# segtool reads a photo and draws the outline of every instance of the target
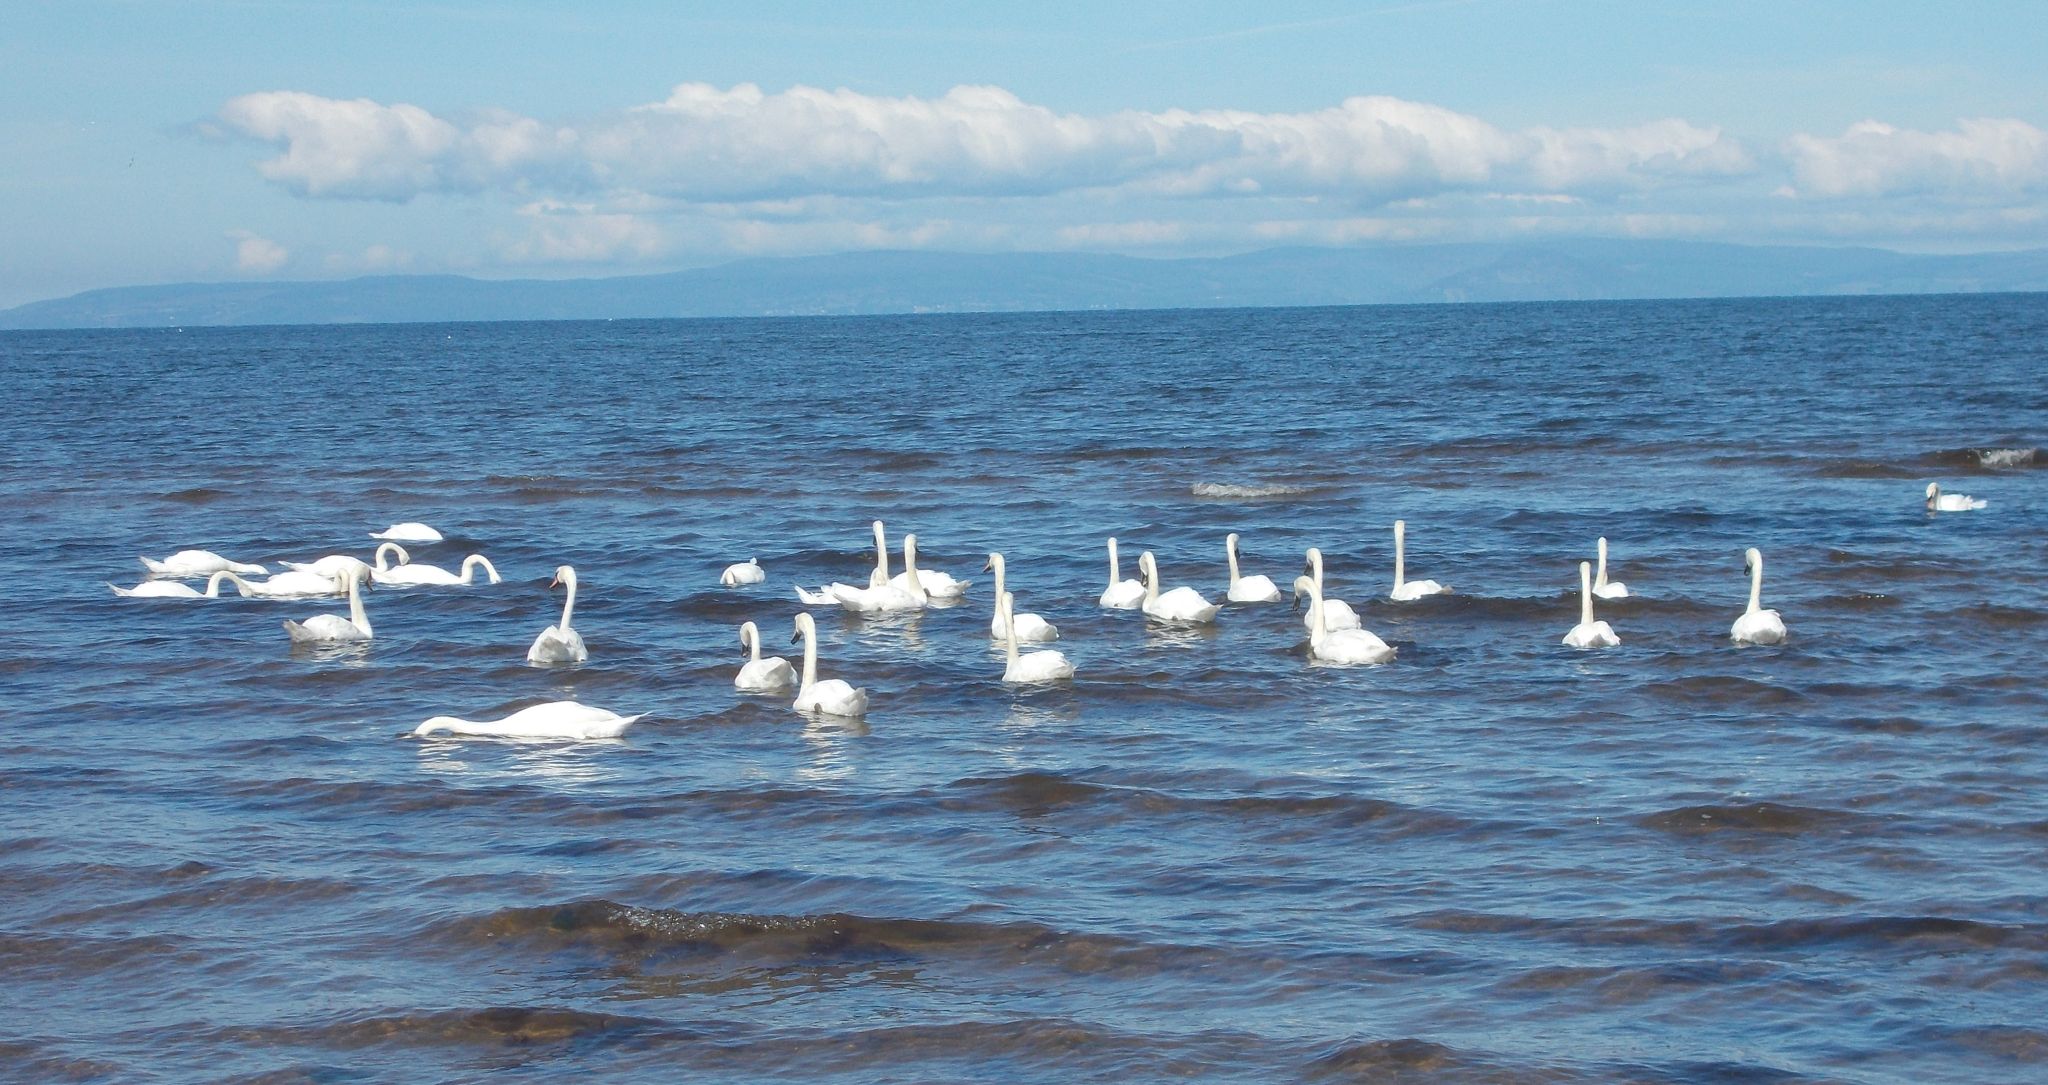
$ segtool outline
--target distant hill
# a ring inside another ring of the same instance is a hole
[[[1396,245],[1345,249],[1283,248],[1215,258],[1155,259],[1072,253],[977,254],[895,251],[743,260],[715,267],[663,274],[571,280],[484,280],[455,276],[387,276],[328,281],[183,284],[102,289],[0,311],[0,329],[847,314],[1707,297],[2048,291],[2048,250],[1969,255],[1910,255],[1878,249],[1756,246],[1665,241],[1559,240],[1509,244]]]

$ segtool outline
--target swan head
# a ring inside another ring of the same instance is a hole
[[[561,586],[574,587],[577,581],[576,574],[572,567],[568,565],[560,565],[554,572],[554,576],[547,587],[551,589]]]
[[[1760,567],[1763,560],[1759,549],[1752,547],[1745,550],[1744,568],[1745,572],[1751,572]]]
[[[1927,508],[1934,508],[1940,494],[1940,488],[1938,482],[1930,482],[1925,492]]]
[[[794,618],[794,631],[790,643],[795,643],[800,640],[809,639],[815,635],[815,623],[811,615],[807,612],[800,612]]]
[[[1293,583],[1293,609],[1299,610],[1301,606],[1301,601],[1304,596],[1314,597],[1315,589],[1313,579],[1305,575],[1296,577]]]
[[[1226,535],[1226,543],[1227,547],[1234,550],[1238,547],[1240,540],[1240,535],[1234,531]]]
[[[744,654],[750,653],[755,645],[759,643],[758,629],[755,623],[751,621],[746,621],[741,624],[738,631],[739,639]]]
[[[1320,568],[1322,564],[1322,555],[1319,548],[1312,547],[1307,550],[1305,556],[1304,573],[1312,572]]]
[[[903,536],[902,548],[906,562],[913,562],[917,551],[916,538],[915,533],[910,533]]]
[[[1003,560],[1002,555],[998,552],[991,552],[980,571],[986,572],[1001,565]]]

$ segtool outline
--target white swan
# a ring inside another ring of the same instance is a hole
[[[449,716],[436,716],[420,724],[411,734],[416,737],[432,737],[441,731],[450,735],[537,739],[589,740],[617,738],[645,714],[627,716],[569,701],[556,701],[530,706],[499,720],[471,721]]]
[[[1778,611],[1762,608],[1760,598],[1763,569],[1763,560],[1759,550],[1752,547],[1745,552],[1745,566],[1751,577],[1751,589],[1747,609],[1731,626],[1731,639],[1738,644],[1777,644],[1786,639],[1787,629]]]
[[[226,571],[247,575],[269,575],[264,565],[234,562],[214,552],[205,550],[181,550],[159,561],[144,557],[137,558],[149,573],[160,576],[207,576],[220,571]]]
[[[1321,661],[1344,664],[1383,664],[1393,661],[1397,651],[1376,635],[1361,628],[1327,629],[1324,624],[1323,603],[1320,593],[1311,577],[1304,575],[1296,578],[1293,587],[1296,606],[1305,594],[1309,600],[1307,624],[1309,631],[1311,657]]]
[[[887,582],[878,587],[861,588],[855,585],[837,582],[824,585],[817,591],[812,591],[795,584],[796,595],[803,604],[816,606],[837,605],[850,612],[870,615],[902,613],[923,609],[927,604],[927,597],[919,585],[917,577],[913,575],[910,580],[911,589],[900,588]]]
[[[1411,601],[1433,595],[1452,593],[1453,589],[1434,580],[1407,581],[1405,577],[1405,520],[1395,520],[1393,529],[1396,551],[1394,581],[1389,596],[1391,600],[1399,602]]]
[[[1013,634],[1018,641],[1041,643],[1057,640],[1060,636],[1056,627],[1036,613],[1006,615],[1000,604],[991,618],[990,637],[999,641]],[[1003,554],[993,551],[982,570],[994,572],[994,593],[999,599],[1005,594],[1006,564]]]
[[[739,628],[739,638],[743,647],[749,654],[749,659],[738,672],[734,681],[736,688],[755,691],[775,691],[784,689],[796,683],[797,675],[788,661],[780,657],[763,658],[760,653],[759,630],[754,622],[746,621]]]
[[[459,575],[435,566],[407,562],[383,571],[373,571],[372,578],[378,584],[397,586],[449,586],[473,584],[476,568],[484,569],[490,584],[502,583],[502,579],[492,563],[484,555],[472,554],[462,561]]]
[[[1306,551],[1305,572],[1313,578],[1318,596],[1322,601],[1322,614],[1323,628],[1328,631],[1362,628],[1362,622],[1353,608],[1343,600],[1325,597],[1323,556],[1319,548],[1311,547]],[[1303,619],[1304,626],[1313,632],[1313,616],[1305,613]]]
[[[1584,649],[1619,646],[1620,640],[1606,621],[1595,621],[1593,607],[1592,571],[1590,563],[1580,562],[1582,584],[1581,621],[1564,636],[1562,643],[1566,646]]]
[[[1140,553],[1139,568],[1146,584],[1146,596],[1140,608],[1147,616],[1160,621],[1195,623],[1208,623],[1214,621],[1221,606],[1209,602],[1195,589],[1185,586],[1177,587],[1163,594],[1159,590],[1159,574],[1155,558],[1149,550]]]
[[[149,598],[218,598],[221,581],[237,577],[234,573],[223,570],[210,575],[205,591],[201,591],[181,582],[162,580],[144,580],[130,590],[111,583],[107,586],[119,597]]]
[[[1942,492],[1938,483],[1930,482],[1926,491],[1926,506],[1929,511],[1952,512],[1969,511],[1986,508],[1989,502],[1981,499],[1973,499],[1967,495]]]
[[[1051,682],[1073,677],[1076,670],[1061,652],[1054,650],[1036,651],[1020,655],[1015,624],[1011,621],[1014,611],[1014,599],[1011,593],[997,592],[997,618],[1005,627],[1003,639],[1006,650],[1007,662],[1002,679],[1005,683],[1022,684]]]
[[[347,589],[343,580],[301,570],[289,570],[260,581],[248,581],[233,573],[227,573],[227,579],[235,585],[239,594],[245,597],[280,599],[311,598],[342,595]]]
[[[941,571],[919,568],[916,563],[916,534],[905,534],[902,545],[905,570],[889,580],[892,586],[933,599],[950,600],[962,598],[972,582],[955,578]]]
[[[869,584],[870,589],[877,589],[887,586],[891,581],[889,555],[884,522],[876,519],[872,524],[876,550],[876,564],[870,575]]]
[[[1595,573],[1592,589],[1593,594],[1602,599],[1615,599],[1628,598],[1630,594],[1626,585],[1621,582],[1608,580],[1606,570],[1607,563],[1608,541],[1605,537],[1599,537],[1596,544],[1598,564]]]
[[[571,618],[577,590],[577,578],[572,566],[564,565],[557,568],[549,589],[558,585],[566,587],[565,604],[559,624],[549,626],[540,633],[530,647],[526,657],[529,663],[545,663],[582,662],[588,659],[587,649],[580,634],[571,627]]]
[[[1113,536],[1107,539],[1109,570],[1108,585],[1099,598],[1099,605],[1105,608],[1125,610],[1139,609],[1146,594],[1144,584],[1138,579],[1121,579],[1117,541]]]
[[[359,571],[351,568],[343,570],[342,581],[346,586],[350,615],[345,619],[333,614],[319,614],[300,622],[284,620],[282,624],[293,644],[360,641],[372,639],[372,629],[365,612],[361,597],[364,581]]]
[[[424,523],[416,522],[403,522],[394,524],[382,532],[371,532],[368,537],[399,542],[432,543],[443,541],[442,533]]]
[[[1245,577],[1240,576],[1238,553],[1239,535],[1233,532],[1226,535],[1226,548],[1229,576],[1229,583],[1226,594],[1227,601],[1240,603],[1257,602],[1278,602],[1281,598],[1281,592],[1270,578],[1262,574]]]
[[[815,624],[809,612],[800,612],[795,619],[795,632],[792,639],[803,639],[804,652],[800,686],[792,707],[799,713],[857,717],[864,715],[868,706],[868,695],[865,689],[854,687],[839,679],[816,680],[817,658]]]
[[[357,568],[369,572],[375,581],[374,574],[387,571],[392,567],[388,559],[393,555],[397,555],[397,565],[410,562],[410,555],[398,543],[386,542],[379,545],[374,555],[374,567],[353,556],[336,554],[325,556],[312,562],[285,561],[281,563],[286,569],[313,573],[331,578],[338,578],[345,568]]]
[[[750,559],[746,562],[729,565],[721,574],[720,581],[721,585],[728,588],[759,583],[765,581],[765,573],[757,559]]]

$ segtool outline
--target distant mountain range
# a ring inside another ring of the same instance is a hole
[[[976,254],[894,251],[743,260],[714,267],[662,274],[566,280],[485,280],[456,276],[381,276],[332,281],[183,284],[102,289],[0,311],[0,329],[854,314],[1816,295],[2048,291],[2048,250],[1969,255],[1912,255],[1877,249],[1758,246],[1664,241],[1558,240],[1509,244],[1394,245],[1351,249],[1281,248],[1225,257],[1164,259],[1069,253]]]

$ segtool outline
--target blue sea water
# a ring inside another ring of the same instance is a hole
[[[2034,457],[2048,407],[2048,296],[2016,296],[1,333],[0,467],[12,634],[0,661],[0,1076],[33,1081],[676,1080],[2039,1081],[2048,1070],[2047,476]],[[412,555],[447,568],[480,551],[507,574],[503,585],[372,591],[376,640],[355,650],[293,651],[279,622],[340,609],[334,601],[116,599],[149,557],[198,546],[259,563],[370,551],[369,531],[422,519],[450,536]],[[865,722],[805,720],[783,698],[734,691],[741,620],[784,647],[802,584],[866,580],[872,518],[917,535],[926,564],[977,581],[963,606],[884,620],[820,612],[821,671],[871,690]],[[1099,606],[1107,536],[1220,601],[1225,532],[1242,534],[1246,569],[1289,583],[1312,545],[1326,554],[1329,587],[1400,653],[1384,668],[1314,666],[1286,604],[1228,606],[1211,630],[1165,629]],[[649,715],[614,743],[423,742],[402,736],[432,714],[486,718],[550,698]],[[1020,607],[1054,620],[1079,674],[1069,685],[1012,690],[987,636],[989,551],[1004,552]],[[1633,598],[1599,605],[1622,646],[1584,653],[1558,643],[1578,617],[1577,568],[1604,534]],[[576,567],[587,664],[533,668],[523,651],[562,606],[545,584],[560,563]],[[1779,647],[1732,646],[1752,545],[1792,635]],[[1394,519],[1408,522],[1408,571],[1456,594],[1389,603]],[[1979,513],[1928,514],[1921,491],[1930,480],[1990,501]],[[719,569],[757,556],[765,584],[722,590]]]

